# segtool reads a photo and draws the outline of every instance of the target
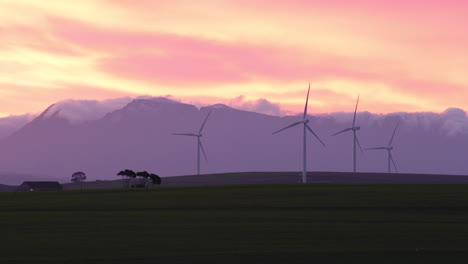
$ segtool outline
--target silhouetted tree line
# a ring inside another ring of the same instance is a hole
[[[145,183],[144,185],[140,184],[136,184],[136,186],[131,186],[130,181],[128,183],[129,187],[147,187],[148,180],[149,181],[153,184],[161,185],[161,177],[156,174],[147,172],[148,171],[135,172],[132,170],[127,169],[117,173],[118,176],[122,176],[123,178],[127,177],[129,180],[134,179],[140,178],[141,179],[145,179]]]

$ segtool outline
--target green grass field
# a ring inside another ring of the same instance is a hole
[[[258,185],[164,188],[149,190],[87,190],[82,193],[75,191],[12,193],[0,193],[1,263],[241,263],[402,263],[429,262],[466,263],[468,252],[468,185],[325,185]]]

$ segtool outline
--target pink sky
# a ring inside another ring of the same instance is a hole
[[[440,112],[450,107],[468,108],[468,76],[465,71],[468,67],[468,2],[451,0],[378,1],[364,0],[294,0],[288,1],[248,0],[202,0],[198,1],[140,0],[90,0],[72,1],[2,0],[0,7],[0,116],[40,111],[52,103],[67,99],[103,99],[126,96],[151,95],[170,95],[188,103],[228,103],[241,98],[247,103],[263,98],[280,106],[284,112],[297,112],[302,110],[307,86],[311,82],[311,112],[352,111],[355,98],[360,94],[362,100],[361,109],[377,113],[404,111],[431,111]]]

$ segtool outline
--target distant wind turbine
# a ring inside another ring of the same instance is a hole
[[[312,129],[308,126],[309,120],[305,118],[307,118],[308,102],[309,95],[310,91],[310,83],[309,85],[305,107],[302,121],[296,122],[284,128],[273,133],[273,135],[290,128],[298,125],[303,124],[303,176],[302,180],[304,184],[307,183],[307,177],[306,158],[306,130],[309,130],[322,145],[325,146],[325,145],[322,141]]]
[[[394,167],[396,172],[398,173],[398,170],[396,164],[394,160],[391,152],[393,149],[393,145],[392,145],[395,135],[396,132],[399,125],[399,123],[397,123],[389,143],[387,147],[383,147],[369,148],[365,150],[387,150],[388,154],[388,173],[391,173],[391,163],[392,163]]]
[[[359,102],[359,95],[356,104],[354,115],[352,126],[351,128],[348,128],[341,131],[331,136],[335,136],[349,131],[353,131],[353,171],[355,174],[357,170],[356,167],[356,145],[358,145],[362,153],[362,148],[356,133],[361,128],[358,126],[356,126],[356,122],[357,110]]]
[[[202,133],[201,133],[211,113],[211,110],[206,117],[200,128],[198,132],[198,134],[190,133],[173,133],[173,135],[198,137],[197,138],[197,175],[200,175],[200,150],[202,151],[206,161],[207,161],[207,157],[202,144],[201,141]]]

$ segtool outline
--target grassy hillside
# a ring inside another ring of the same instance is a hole
[[[308,183],[315,183],[344,184],[468,184],[468,176],[458,175],[442,175],[420,174],[408,174],[400,173],[396,174],[380,173],[371,173],[327,172],[308,172]],[[228,185],[251,184],[296,184],[302,182],[302,174],[297,172],[237,172],[235,173],[226,173],[182,176],[166,177],[162,178],[162,185],[157,187],[207,186],[210,185]],[[82,184],[83,189],[102,189],[121,188],[126,185],[120,180],[103,180],[99,181],[89,181]],[[80,189],[80,185],[75,183],[68,183],[63,185],[65,189]]]
[[[128,263],[192,263],[196,262],[231,263],[331,263],[397,263],[421,261],[432,262],[465,263],[468,252],[468,185],[258,185],[164,188],[149,190],[97,190],[48,192],[0,193],[0,225],[2,237],[2,263]]]

